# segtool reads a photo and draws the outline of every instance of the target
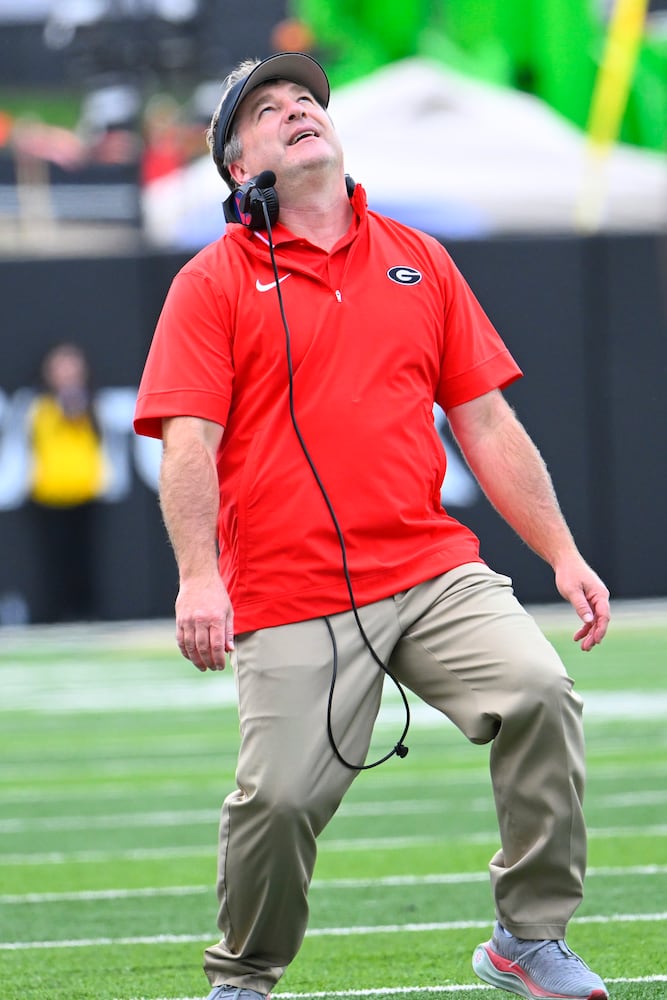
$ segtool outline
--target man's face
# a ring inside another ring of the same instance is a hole
[[[342,168],[343,156],[339,139],[326,112],[304,86],[287,81],[278,81],[260,85],[243,100],[236,117],[236,129],[242,145],[242,155],[229,169],[237,183],[241,183],[267,169],[274,170],[278,179],[294,176],[304,170],[310,170],[327,165]]]

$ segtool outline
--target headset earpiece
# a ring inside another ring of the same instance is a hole
[[[231,194],[223,203],[224,216],[226,221],[243,225],[254,230],[265,230],[267,226],[264,211],[264,205],[268,213],[269,225],[274,225],[278,218],[279,208],[278,196],[274,186],[276,179],[274,172],[267,170],[252,178],[235,190]]]

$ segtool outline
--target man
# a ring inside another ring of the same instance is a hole
[[[477,538],[442,509],[439,497],[446,461],[433,421],[433,402],[441,404],[469,465],[496,509],[554,570],[556,586],[583,621],[574,638],[588,651],[603,639],[609,620],[608,591],[578,551],[559,509],[544,463],[500,391],[522,374],[446,252],[436,240],[368,211],[363,189],[346,179],[340,142],[328,114],[329,84],[321,66],[305,54],[283,53],[242,65],[228,77],[208,135],[215,163],[238,199],[238,223],[192,259],[174,279],[158,325],[139,392],[135,429],[165,442],[159,496],[181,575],[175,618],[180,651],[201,671],[222,669],[230,652],[238,686],[241,733],[236,789],[223,803],[219,857],[220,943],[205,952],[211,1000],[263,1000],[300,949],[307,923],[307,893],[315,861],[316,841],[366,758],[385,673],[449,716],[473,743],[492,743],[491,768],[502,846],[490,863],[498,919],[491,940],[477,947],[472,964],[481,979],[522,996],[606,999],[604,983],[564,944],[565,928],[582,895],[586,847],[581,804],[584,777],[581,703],[552,647],[513,596],[511,582],[482,563]]]

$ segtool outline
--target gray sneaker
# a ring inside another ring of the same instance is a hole
[[[241,988],[225,984],[213,988],[206,1000],[268,1000],[270,994],[266,995],[250,989]]]
[[[475,950],[472,961],[473,969],[480,978],[491,985],[530,1000],[608,1000],[608,993],[604,983],[566,944],[564,940],[526,940],[507,935],[497,922],[490,941],[480,944]]]

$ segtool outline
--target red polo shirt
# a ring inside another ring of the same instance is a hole
[[[276,225],[274,244],[292,351],[294,409],[299,429],[333,508],[343,536],[356,604],[361,607],[466,562],[480,561],[477,537],[443,510],[439,496],[447,461],[432,418],[434,400],[446,410],[516,380],[522,374],[444,248],[435,239],[367,210],[365,194],[358,184],[352,200],[356,216],[349,233],[328,253]],[[302,450],[291,419],[286,341],[266,235],[232,224],[223,237],[197,254],[177,275],[165,301],[141,381],[135,417],[136,433],[160,437],[162,418],[188,414],[216,422],[225,428],[218,458],[220,570],[234,606],[237,633],[334,613],[351,607],[339,541],[325,500]]]

